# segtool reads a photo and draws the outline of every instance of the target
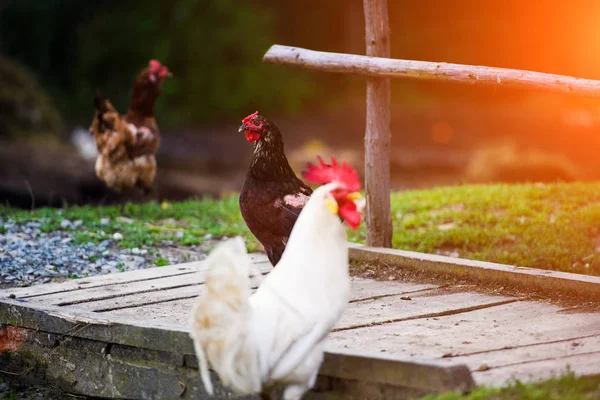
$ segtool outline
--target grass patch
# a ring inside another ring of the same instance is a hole
[[[165,266],[169,265],[169,261],[161,257],[159,257],[154,260],[154,264],[159,267]]]
[[[394,229],[393,246],[397,248],[429,253],[457,254],[461,257],[524,266],[596,275],[600,275],[600,254],[596,249],[600,244],[600,183],[492,185],[469,185],[393,193],[391,199]],[[201,243],[209,238],[240,235],[245,238],[249,251],[255,251],[260,245],[249,231],[241,217],[236,196],[230,196],[220,200],[186,201],[165,206],[155,203],[126,205],[121,212],[121,207],[72,207],[61,209],[41,209],[30,212],[0,206],[0,219],[12,218],[18,222],[35,221],[42,223],[42,231],[62,229],[75,231],[75,243],[99,242],[111,238],[116,232],[123,235],[120,246],[126,248],[152,246],[163,240],[171,240],[182,245],[192,245]],[[357,231],[350,232],[350,241],[365,242],[364,223]],[[64,219],[81,222],[80,226],[69,225],[65,227]]]
[[[569,184],[482,185],[471,185],[438,188],[433,190],[409,191],[392,194],[392,211],[394,227],[393,247],[421,252],[446,254],[456,251],[460,257],[530,267],[596,275],[600,275],[600,254],[595,248],[600,245],[600,183],[573,183]],[[356,239],[363,240],[363,230]]]
[[[0,206],[0,220],[12,219],[19,223],[33,221],[41,223],[40,229],[45,232],[61,230],[74,232],[74,243],[81,244],[91,242],[97,244],[105,240],[112,240],[115,233],[123,236],[118,242],[120,247],[125,248],[152,246],[165,240],[169,240],[187,246],[201,243],[209,238],[240,235],[246,239],[249,250],[255,250],[259,244],[247,228],[240,214],[237,197],[230,196],[221,200],[211,200],[189,201],[162,205],[157,203],[135,204],[126,204],[122,210],[120,206],[97,207],[87,206],[58,209],[45,208],[29,211]],[[67,225],[66,220],[72,222]]]
[[[575,377],[572,373],[568,373],[563,376],[532,384],[526,384],[516,381],[504,388],[499,388],[479,387],[469,394],[465,395],[457,393],[450,393],[426,396],[420,400],[579,400],[596,399],[600,398],[600,376],[590,377]]]

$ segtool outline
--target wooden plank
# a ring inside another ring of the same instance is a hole
[[[35,302],[59,306],[77,306],[81,304],[103,300],[117,299],[145,294],[151,295],[154,293],[171,289],[183,289],[192,286],[196,287],[202,285],[205,281],[207,273],[206,264],[201,264],[197,272],[181,275],[175,275],[148,280],[136,280],[133,282],[124,282],[118,285],[114,285],[91,287],[83,287],[77,291],[62,292],[40,295],[29,299]],[[265,274],[271,271],[272,267],[268,261],[255,264],[261,272]],[[254,276],[252,280],[258,280]]]
[[[193,299],[203,292],[203,285],[191,285],[183,287],[139,293],[81,303],[77,305],[77,309],[99,312],[107,312],[119,310],[127,308],[135,308],[153,304],[173,302],[179,300]],[[430,284],[404,283],[381,282],[358,278],[352,278],[352,302],[363,301],[363,300],[394,295],[408,295],[424,291],[437,289],[437,286]]]
[[[514,346],[510,348],[479,352],[446,359],[451,363],[459,362],[464,363],[473,371],[480,370],[484,370],[534,362],[542,360],[558,360],[578,355],[592,354],[600,351],[600,333],[584,337],[573,337],[557,340],[529,345]],[[600,372],[600,362],[598,365],[598,372]]]
[[[367,81],[366,100],[365,166],[365,182],[366,204],[365,220],[367,229],[367,244],[371,246],[386,247],[392,247],[392,223],[390,207],[390,143],[391,139],[390,122],[390,101],[391,93],[390,80],[386,78],[369,78]],[[373,57],[390,57],[390,33],[387,6],[387,0],[364,0],[365,30],[366,55]]]
[[[457,293],[433,295],[428,293],[418,293],[411,297],[412,300],[405,300],[400,296],[387,297],[363,302],[350,304],[340,321],[336,326],[336,330],[345,330],[384,324],[405,320],[426,318],[467,312],[481,308],[493,307],[510,302],[516,302],[515,298],[503,296],[490,296],[472,292],[461,292]]]
[[[349,250],[351,259],[355,261],[376,263],[382,262],[391,266],[408,269],[431,276],[443,274],[462,279],[466,279],[478,284],[493,285],[504,288],[514,288],[529,293],[539,294],[554,298],[564,295],[572,299],[600,303],[600,277],[522,267],[427,254],[394,249],[374,248],[351,243]]]
[[[109,274],[66,281],[67,282],[45,284],[19,288],[14,288],[0,291],[0,298],[7,297],[12,294],[19,298],[29,298],[49,294],[63,292],[74,291],[86,288],[110,286],[118,285],[124,283],[164,278],[170,276],[183,275],[207,269],[204,261],[199,261],[174,265],[170,266],[150,268],[143,270],[131,271],[115,274]],[[256,263],[261,263],[267,260],[265,254],[250,254],[252,261]]]
[[[424,291],[429,291],[439,289],[441,286],[427,283],[421,283],[406,281],[379,281],[357,277],[351,277],[351,286],[352,292],[350,302],[357,302],[382,297],[394,295],[407,295]]]
[[[175,351],[186,354],[194,354],[188,331],[181,325],[160,324],[153,321],[133,321],[114,315],[109,316],[102,314],[39,304],[9,299],[0,301],[0,323],[29,329],[58,334],[68,334],[75,337],[162,351]]]
[[[361,326],[387,323],[401,319],[416,319],[452,313],[466,312],[475,308],[488,307],[504,303],[508,301],[516,301],[516,299],[502,296],[489,296],[476,293],[457,293],[435,296],[425,295],[430,292],[418,292],[411,296],[412,300],[401,300],[404,294],[351,303],[335,329],[354,329]],[[107,315],[114,315],[127,320],[150,320],[154,323],[165,324],[173,324],[187,326],[189,315],[194,299],[186,299],[177,301],[108,312]]]
[[[514,69],[435,62],[395,59],[338,53],[317,51],[296,47],[273,45],[266,53],[262,59],[266,63],[285,65],[328,72],[343,73],[373,77],[418,80],[439,80],[483,86],[500,86],[530,90],[535,90],[579,96],[600,98],[600,81],[596,80],[578,78],[569,76]]]
[[[359,353],[338,349],[333,353],[326,353],[324,361],[319,373],[321,375],[354,380],[366,380],[385,385],[396,385],[425,390],[429,392],[435,392],[447,390],[451,388],[458,391],[463,391],[474,387],[474,383],[468,370],[462,365],[454,365],[444,369],[439,368],[440,363],[419,361],[408,361],[393,356],[379,355],[375,358],[369,353]]]
[[[109,315],[116,315],[123,318],[146,320],[150,320],[161,323],[188,325],[187,324],[189,312],[195,300],[195,296],[185,296],[186,298],[167,302],[153,303],[146,305],[142,304],[138,305],[134,308],[130,307],[114,307],[105,312]],[[436,289],[434,285],[405,283],[401,285],[393,292],[391,287],[387,285],[380,286],[371,284],[371,282],[359,281],[353,285],[352,303],[366,301],[375,298],[410,295]],[[94,307],[105,307],[105,304],[97,303],[90,303],[88,310],[98,310]],[[149,302],[152,297],[146,299],[142,298],[141,301]],[[362,284],[367,283],[366,288],[361,289]],[[179,292],[178,296],[186,292]],[[82,304],[80,308],[87,307]]]
[[[568,365],[571,371],[577,375],[598,375],[600,372],[600,351],[580,354],[562,358],[545,360],[529,363],[513,365],[501,368],[496,368],[485,371],[473,371],[472,374],[478,385],[491,385],[498,386],[506,384],[513,378],[517,378],[523,382],[529,382],[542,380],[551,378],[565,373]]]
[[[330,345],[340,348],[360,348],[370,352],[383,352],[407,358],[428,359],[442,359],[450,364],[456,362],[449,356],[491,351],[502,351],[504,347],[526,346],[589,335],[600,335],[600,313],[560,313],[561,308],[551,304],[524,301],[512,303],[478,310],[467,313],[405,321],[345,331],[333,332],[328,338]],[[461,358],[461,362],[468,364],[468,357]],[[480,366],[475,364],[470,365],[476,368]]]

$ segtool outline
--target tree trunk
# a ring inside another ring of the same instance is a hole
[[[370,77],[367,82],[366,109],[365,160],[365,187],[367,203],[366,214],[367,238],[367,245],[379,247],[391,247],[392,241],[392,224],[390,210],[390,141],[391,137],[390,128],[390,79]],[[366,55],[373,57],[390,57],[390,33],[387,6],[387,0],[364,0]]]

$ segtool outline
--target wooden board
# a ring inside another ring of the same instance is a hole
[[[589,301],[598,302],[600,298],[600,277],[508,265],[422,253],[394,249],[369,247],[358,244],[351,244],[349,250],[351,259],[356,261],[377,263],[382,262],[388,265],[406,269],[426,275],[434,276],[442,274],[448,276],[468,280],[476,284],[490,285],[499,288],[514,288],[529,293],[534,293],[552,298],[562,295],[582,301]]]
[[[525,300],[509,295],[489,295],[473,291],[473,286],[449,286],[418,282],[378,281],[353,277],[351,304],[329,339],[326,360],[320,372],[318,389],[312,394],[345,395],[352,394],[358,398],[381,398],[400,399],[432,391],[469,388],[476,382],[497,385],[504,384],[515,373],[521,380],[545,378],[551,373],[563,371],[569,363],[576,373],[600,373],[600,314],[575,308],[566,310],[554,304]],[[34,362],[44,364],[53,382],[76,393],[113,397],[126,394],[131,398],[168,398],[182,387],[173,384],[173,379],[181,380],[187,390],[182,398],[200,398],[204,395],[198,381],[194,352],[187,326],[190,308],[197,295],[202,292],[206,269],[204,261],[179,265],[75,280],[63,283],[13,289],[0,292],[0,323],[20,327],[28,338],[22,358],[19,352],[0,356],[0,369],[13,368],[16,364],[32,362],[30,355],[50,337],[58,338],[58,343],[73,342],[73,348],[50,345],[51,351]],[[569,281],[567,287],[575,287],[583,282],[589,292],[595,292],[595,280],[579,277],[569,282],[571,273],[551,278]],[[253,261],[265,275],[272,269],[265,256],[253,255]],[[89,353],[82,360],[82,365],[98,365],[94,368],[68,369],[65,364],[77,366],[81,350]],[[68,386],[67,381],[89,379],[91,383]],[[106,381],[106,368],[114,372],[113,382]],[[151,368],[151,382],[144,378],[144,368]],[[370,255],[377,253],[378,249],[368,249]],[[254,276],[255,287],[261,280]],[[509,266],[502,266],[505,275]]]
[[[483,358],[490,354],[499,357],[506,353],[514,363],[522,360],[506,348],[521,346],[531,351],[532,357],[546,358],[535,345],[544,343],[558,341],[572,341],[587,335],[600,335],[600,313],[585,313],[571,314],[561,313],[559,307],[549,304],[525,301],[520,301],[464,313],[405,321],[351,330],[331,333],[329,341],[333,347],[352,348],[359,344],[366,350],[373,352],[382,352],[400,355],[408,358],[442,360],[450,364],[458,360],[475,369],[479,368]]]

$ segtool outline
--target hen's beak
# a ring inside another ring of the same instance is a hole
[[[246,131],[247,129],[246,125],[243,124],[239,127],[238,132],[239,133]]]
[[[363,213],[364,210],[366,205],[366,199],[359,193],[361,192],[352,192],[354,193],[350,193],[347,197],[351,200],[356,204],[357,210],[358,212]]]
[[[360,192],[355,192],[348,194],[347,198],[348,197],[350,200],[354,200],[353,201],[362,199],[362,194],[361,196]]]

